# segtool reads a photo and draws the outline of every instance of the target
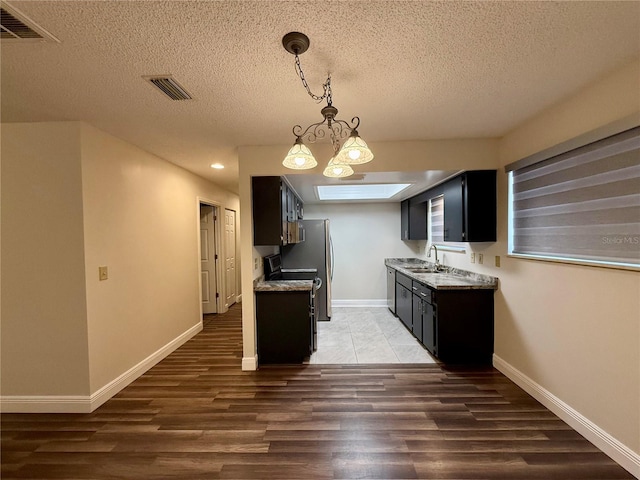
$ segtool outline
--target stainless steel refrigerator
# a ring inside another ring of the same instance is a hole
[[[333,248],[330,235],[328,218],[323,220],[302,220],[301,225],[304,231],[304,241],[302,242],[281,247],[282,269],[311,268],[316,268],[322,284],[316,293],[317,311],[317,321],[329,321],[332,315],[331,302],[331,283],[333,275]]]

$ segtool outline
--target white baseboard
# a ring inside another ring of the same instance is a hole
[[[493,366],[532,396],[606,454],[637,478],[640,478],[640,455],[625,445],[580,413],[504,360],[498,356],[493,354]]]
[[[90,396],[68,396],[58,395],[56,396],[4,396],[0,397],[0,412],[5,413],[91,413]]]
[[[256,354],[255,356],[251,357],[243,357],[242,359],[241,370],[244,371],[253,371],[257,370],[258,364],[258,358]]]
[[[0,397],[0,412],[5,413],[88,413],[92,412],[116,394],[202,330],[202,322],[195,325],[133,367],[89,396],[4,396]]]
[[[387,299],[346,299],[344,300],[332,300],[331,304],[333,308],[334,307],[387,307]]]

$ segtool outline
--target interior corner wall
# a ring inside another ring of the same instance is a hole
[[[2,279],[1,344],[1,387],[3,397],[63,396],[86,396],[89,392],[87,323],[83,237],[83,217],[80,139],[80,123],[28,123],[1,124],[2,181],[1,190],[2,255],[1,274]]]
[[[640,275],[633,271],[503,257],[502,268],[493,270],[500,279],[500,289],[496,297],[495,352],[502,360],[549,392],[626,447],[640,456]],[[634,113],[640,117],[640,93],[638,86],[640,63],[636,61],[578,92],[570,98],[533,118],[506,136],[500,144],[502,166]],[[507,216],[507,176],[502,168],[499,173],[499,223],[505,227]],[[507,228],[500,228],[498,247],[507,252]]]
[[[219,205],[223,214],[225,207],[239,212],[239,201],[237,196],[191,173],[93,127],[82,124],[82,173],[84,216],[85,259],[91,392],[95,393],[181,336],[201,328],[201,309],[199,297],[200,257],[198,250],[199,223],[198,198],[204,198]],[[108,266],[108,280],[99,281],[98,266]],[[224,250],[224,232],[220,232],[221,245]]]
[[[416,257],[424,252],[424,241],[400,241],[401,225],[400,203],[332,203],[305,205],[305,219],[329,219],[330,232],[334,248],[334,263],[332,287],[332,298],[334,303],[345,301],[370,300],[383,301],[386,306],[387,285],[386,270],[384,266],[384,258],[392,258]]]

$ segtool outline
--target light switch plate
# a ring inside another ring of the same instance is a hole
[[[500,256],[495,256],[495,265],[496,267],[500,267]]]
[[[472,252],[470,255],[470,261],[472,264],[475,263],[476,259],[476,257],[475,253]]]
[[[479,264],[483,264],[483,254],[481,253],[479,254],[478,255],[478,262]]]
[[[99,279],[100,281],[107,280],[108,278],[108,267],[106,266],[99,266]]]

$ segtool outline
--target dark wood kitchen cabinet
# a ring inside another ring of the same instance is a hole
[[[459,242],[496,242],[496,170],[481,170],[465,172],[444,183],[441,190],[444,195],[444,241]]]
[[[496,242],[497,211],[496,170],[479,170],[464,172],[445,182],[401,202],[401,239],[406,240],[418,240],[427,239],[427,230],[429,201],[440,196],[444,197],[444,216],[443,225],[444,241],[455,242]]]
[[[254,232],[254,245],[287,245],[291,243],[296,243],[300,240],[298,236],[299,230],[297,221],[302,220],[303,202],[287,184],[282,177],[275,176],[252,177],[252,197]]]
[[[427,203],[414,200],[408,199],[401,202],[401,240],[427,240]]]
[[[432,355],[437,356],[436,343],[436,321],[437,323],[436,312],[433,302],[435,291],[424,285],[414,280],[412,284],[413,300],[413,323],[414,327],[413,332],[416,337]],[[416,328],[416,324],[420,325]]]
[[[412,306],[411,279],[403,274],[396,272],[396,293],[395,297],[396,307],[396,314],[409,330],[412,331],[413,327],[412,316]]]
[[[312,302],[309,291],[265,291],[255,293],[256,303],[257,348],[259,364],[300,364],[312,353],[313,343],[313,319],[311,309]]]
[[[494,302],[492,289],[436,289],[396,272],[396,313],[405,326],[423,345],[431,354],[443,362],[453,364],[484,364],[488,365],[492,364],[494,326]]]

